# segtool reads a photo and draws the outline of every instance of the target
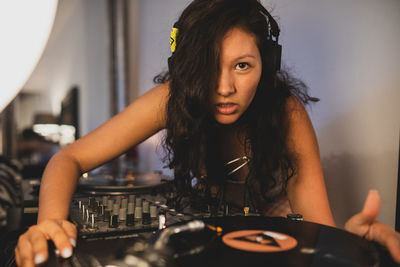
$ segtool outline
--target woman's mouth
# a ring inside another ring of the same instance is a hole
[[[222,114],[225,115],[229,115],[235,113],[238,107],[238,105],[233,103],[218,103],[217,105],[216,103],[216,108],[217,112]]]

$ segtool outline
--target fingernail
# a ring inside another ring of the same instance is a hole
[[[76,240],[72,238],[69,239],[69,240],[71,244],[75,249],[76,246]]]
[[[40,253],[36,255],[34,259],[34,262],[36,265],[42,263],[44,260],[44,255]]]
[[[68,258],[71,257],[72,253],[72,250],[69,248],[64,248],[62,251],[62,255],[64,258]]]

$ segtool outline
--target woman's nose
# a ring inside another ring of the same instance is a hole
[[[229,73],[229,72],[222,71],[220,75],[219,80],[217,91],[217,94],[223,96],[223,97],[227,97],[234,93],[235,93],[235,88],[233,80],[233,78]]]

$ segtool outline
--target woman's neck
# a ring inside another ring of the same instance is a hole
[[[238,160],[226,167],[228,172],[228,173],[245,162],[241,158],[245,156],[248,156],[244,145],[245,143],[245,135],[237,126],[233,125],[224,125],[224,127],[220,127],[217,133],[221,151],[220,152],[221,162],[226,163],[238,158]],[[244,180],[248,173],[248,166],[243,166],[239,170],[229,176],[230,179],[235,180]]]

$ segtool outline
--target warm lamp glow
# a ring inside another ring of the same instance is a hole
[[[0,1],[0,8],[0,90],[1,94],[0,101],[0,112],[11,101],[26,82],[37,63],[43,51],[48,39],[54,20],[57,8],[58,0],[42,0],[38,1],[26,0],[14,0],[10,1]]]

